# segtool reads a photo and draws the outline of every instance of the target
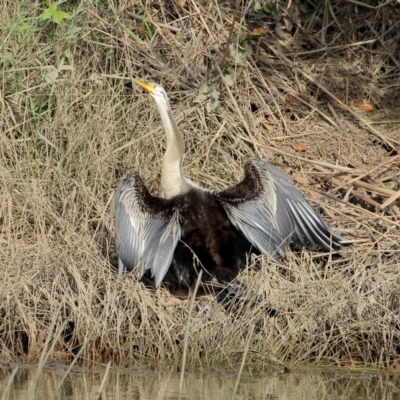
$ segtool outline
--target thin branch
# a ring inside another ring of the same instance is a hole
[[[165,24],[158,22],[152,21],[154,20],[147,19],[143,16],[133,13],[129,11],[125,11],[126,14],[132,18],[137,20],[141,22],[144,20],[147,22],[151,23],[151,24],[161,28],[165,28],[173,32],[177,32],[175,33],[181,32],[181,29],[179,28],[174,27],[167,24]]]
[[[239,9],[241,1],[242,0],[236,0],[235,8],[230,29],[228,36],[228,39],[226,43],[225,50],[222,58],[219,64],[220,69],[222,70],[224,66],[229,50],[229,46],[232,38],[236,19]]]

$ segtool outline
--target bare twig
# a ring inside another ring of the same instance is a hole
[[[220,69],[223,70],[224,65],[229,51],[229,47],[231,43],[232,38],[235,25],[235,22],[239,11],[240,3],[241,5],[241,0],[236,0],[235,8],[229,33],[224,52],[223,56],[219,64]]]
[[[175,33],[181,32],[181,29],[179,28],[174,27],[170,25],[161,23],[160,22],[156,22],[150,19],[146,19],[145,18],[145,17],[139,15],[131,12],[129,11],[125,11],[126,14],[134,19],[138,20],[139,21],[143,21],[144,19],[148,22],[156,26],[161,28],[165,28],[173,32],[177,32]]]
[[[368,176],[369,176],[376,171],[389,164],[393,164],[393,162],[400,158],[400,154],[396,156],[392,157],[388,160],[387,159],[382,163],[376,166],[372,169],[350,180],[345,182],[346,185],[349,185]],[[342,187],[340,186],[336,188],[335,188],[334,192],[338,190]]]
[[[399,198],[400,198],[400,190],[394,193],[381,205],[381,209],[383,209],[390,205],[392,203]]]
[[[258,147],[253,136],[245,118],[244,118],[242,113],[231,91],[229,86],[226,81],[224,76],[218,64],[216,64],[216,68],[218,69],[220,76],[221,79],[225,86],[231,100],[231,101],[235,108],[250,138],[253,145],[254,151],[259,155]]]

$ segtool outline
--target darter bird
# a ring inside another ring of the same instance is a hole
[[[147,91],[154,99],[165,129],[167,145],[162,164],[161,181],[164,198],[154,196],[150,194],[138,172],[128,172],[122,179],[115,193],[111,207],[111,213],[115,217],[117,237],[116,242],[119,273],[132,271],[141,279],[147,271],[151,274],[156,288],[169,276],[173,276],[179,283],[190,288],[194,286],[200,269],[202,269],[202,282],[212,284],[219,283],[225,287],[222,295],[216,298],[222,301],[227,296],[243,290],[243,286],[235,279],[246,262],[246,254],[254,251],[269,255],[276,261],[282,257],[290,243],[328,250],[337,250],[341,248],[342,237],[335,233],[310,206],[288,177],[270,164],[255,156],[248,157],[244,166],[244,177],[242,181],[221,191],[207,190],[185,177],[182,170],[182,162],[185,150],[184,139],[174,119],[166,91],[160,85],[135,79],[136,83]]]

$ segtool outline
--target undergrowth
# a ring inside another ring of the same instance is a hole
[[[160,194],[159,175],[165,141],[161,122],[151,99],[131,84],[130,77],[154,80],[165,87],[188,147],[184,168],[187,175],[205,187],[219,189],[240,180],[245,154],[256,153],[286,172],[334,229],[354,244],[339,256],[293,249],[279,266],[268,261],[267,257],[253,257],[240,277],[254,292],[267,295],[265,305],[228,314],[209,296],[197,299],[190,320],[187,353],[188,366],[240,365],[247,344],[247,362],[262,369],[267,365],[317,364],[398,369],[400,338],[399,226],[398,197],[384,204],[399,188],[399,60],[399,7],[390,3],[361,6],[359,2],[323,1],[316,3],[294,3],[295,9],[273,3],[274,17],[267,10],[256,13],[252,3],[242,3],[231,35],[234,11],[220,2],[186,2],[182,8],[159,2],[122,2],[83,1],[61,3],[56,9],[69,15],[64,19],[43,21],[44,4],[8,1],[1,9],[0,159],[0,356],[3,361],[18,360],[37,361],[51,333],[45,357],[69,364],[79,352],[81,364],[107,363],[142,366],[181,362],[190,301],[172,296],[164,287],[153,291],[129,275],[120,280],[115,272],[114,224],[109,214],[109,205],[120,178],[129,169],[138,169],[153,194]],[[271,306],[281,313],[276,319],[265,316],[265,308]],[[263,33],[246,39],[249,30],[264,27]],[[361,105],[372,104],[374,111],[368,115]],[[306,158],[324,163],[314,166],[302,159]],[[295,152],[292,146],[301,146],[302,153]],[[233,45],[224,58],[227,43]]]

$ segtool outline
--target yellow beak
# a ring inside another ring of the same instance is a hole
[[[135,78],[132,78],[133,81],[140,86],[149,93],[151,94],[153,93],[156,86],[152,83],[145,82]]]

